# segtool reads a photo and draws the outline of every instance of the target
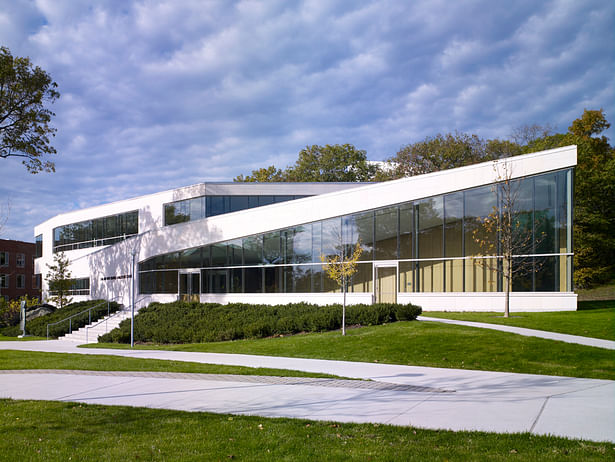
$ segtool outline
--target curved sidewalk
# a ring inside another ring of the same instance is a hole
[[[170,409],[350,422],[367,422],[440,429],[503,432],[527,432],[615,442],[615,381],[381,364],[247,355],[163,351],[157,350],[111,350],[78,348],[74,343],[58,341],[0,342],[0,349],[22,350],[120,356],[300,370],[373,380],[379,384],[375,386],[355,381],[332,381],[325,379],[320,385],[313,379],[269,378],[158,373],[128,372],[40,371],[3,371],[0,375],[0,397],[18,399],[35,399],[83,402],[110,405],[123,405]]]
[[[425,316],[420,316],[416,319],[420,321],[431,321],[472,327],[489,329],[518,334],[524,336],[535,337],[566,342],[607,349],[615,350],[615,341],[573,335],[554,332],[531,329],[497,324],[458,320]]]

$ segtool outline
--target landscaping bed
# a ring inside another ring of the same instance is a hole
[[[300,303],[281,305],[256,305],[236,303],[232,304],[174,302],[165,304],[155,303],[141,309],[135,318],[134,337],[135,342],[172,343],[199,343],[289,335],[304,332],[323,332],[341,329],[342,313],[342,305],[332,305],[322,306],[306,303]],[[364,326],[385,324],[390,322],[415,320],[422,312],[420,307],[413,305],[389,304],[384,303],[371,305],[351,305],[346,307],[346,324]],[[125,320],[115,329],[99,338],[99,342],[122,343],[130,343],[130,320]]]

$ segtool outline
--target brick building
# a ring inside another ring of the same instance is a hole
[[[34,274],[34,259],[36,255],[36,245],[33,243],[11,240],[6,240],[0,239],[0,297],[11,300],[26,295],[30,297],[36,297],[40,299],[41,293],[40,285],[41,285],[40,277]]]

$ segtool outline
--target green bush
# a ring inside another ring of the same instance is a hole
[[[0,329],[0,334],[1,334],[7,337],[16,337],[20,335],[22,333],[20,328],[18,324],[13,326],[5,327]]]
[[[135,342],[172,343],[196,343],[232,340],[294,334],[302,332],[321,332],[341,329],[342,305],[332,305],[322,306],[306,303],[298,303],[283,305],[252,305],[239,303],[231,304],[173,302],[168,304],[152,303],[147,307],[141,309],[135,318],[134,335]],[[349,305],[346,310],[347,325],[376,325],[403,320],[414,320],[421,312],[421,308],[413,305],[384,304],[372,305]],[[99,342],[128,343],[130,339],[130,320],[125,320],[116,329],[99,337]]]
[[[69,304],[65,307],[54,312],[37,318],[26,323],[26,330],[27,334],[43,337],[47,335],[47,324],[54,323],[60,321],[68,317],[88,309],[93,306],[100,305],[92,310],[91,315],[92,322],[102,318],[107,315],[107,303],[103,300],[92,300],[88,301]],[[72,330],[74,331],[88,324],[90,319],[87,311],[72,318],[71,323],[67,320],[58,324],[49,327],[49,336],[55,338],[69,333],[69,328],[72,324]],[[113,313],[119,310],[122,306],[114,302],[109,302],[109,312]]]

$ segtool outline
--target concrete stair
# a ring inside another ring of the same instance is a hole
[[[98,336],[102,335],[116,328],[124,320],[130,318],[131,314],[130,310],[121,310],[117,312],[98,320],[71,333],[58,338],[58,340],[70,341],[81,344],[90,343],[98,343]]]

